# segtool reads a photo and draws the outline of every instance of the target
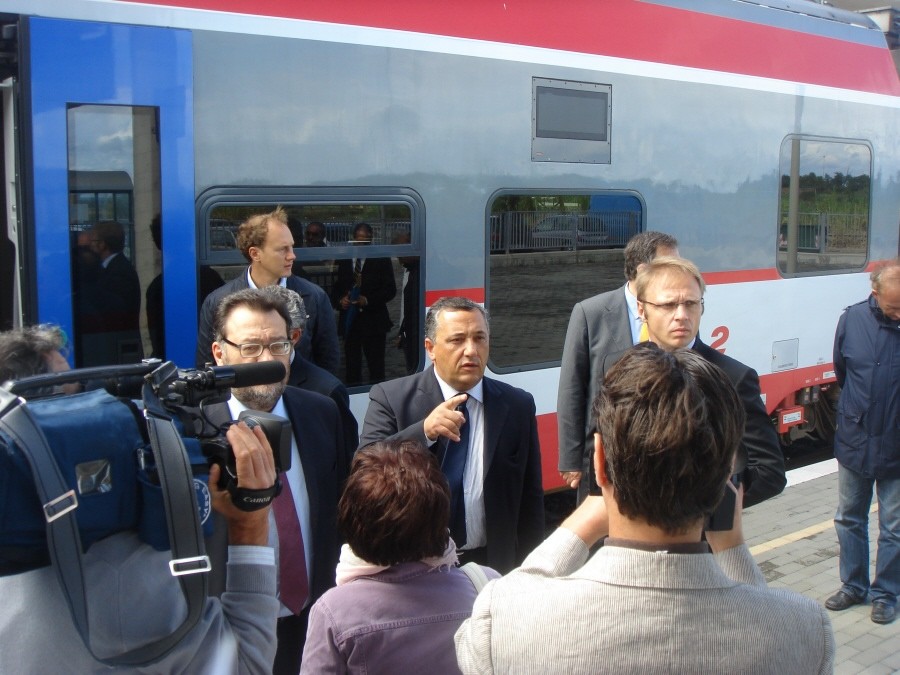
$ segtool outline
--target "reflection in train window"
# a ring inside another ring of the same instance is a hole
[[[264,201],[242,192],[240,204],[232,193],[225,200],[215,195],[201,211],[205,216],[205,257],[200,276],[214,272],[227,282],[247,272],[247,257],[239,251],[241,224],[253,215],[269,213],[281,206],[287,214],[287,225],[294,242],[292,274],[320,287],[327,298],[327,316],[317,316],[316,321],[331,321],[339,343],[340,363],[330,369],[348,386],[364,386],[417,371],[423,356],[421,325],[422,292],[419,284],[422,238],[421,209],[416,199],[403,196],[351,199],[343,191],[341,200],[299,189]],[[309,359],[315,361],[314,349]]]
[[[146,355],[164,358],[161,261],[162,256],[157,228],[160,210],[159,174],[158,109],[150,107],[141,107],[71,104],[67,111],[68,151],[69,225],[73,290],[73,336],[75,365],[80,367],[137,362]]]
[[[782,143],[780,165],[780,205],[777,238],[777,262],[779,271],[786,276],[793,276],[863,269],[866,265],[869,233],[872,153],[869,145],[857,142],[843,142],[790,136]]]
[[[513,192],[504,191],[496,194],[489,206],[488,224],[490,253],[486,302],[491,315],[491,369],[501,373],[560,361],[570,312],[575,303],[587,297],[616,288],[624,283],[623,250],[628,240],[644,226],[644,204],[636,193],[628,191],[586,193],[582,192],[545,191]]]

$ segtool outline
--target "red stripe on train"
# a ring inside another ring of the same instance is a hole
[[[296,0],[128,0],[134,2],[317,21],[415,32],[626,58],[887,94],[900,95],[900,84],[889,50],[841,40],[693,11],[628,0],[570,0],[550,5],[544,0],[457,0],[443,3],[418,0],[316,2]]]
[[[462,288],[460,289],[450,289],[426,291],[425,296],[425,306],[429,307],[442,297],[457,296],[461,296],[483,305],[485,302],[485,293],[484,288]]]
[[[766,397],[766,410],[771,414],[786,397],[805,387],[828,384],[835,381],[832,364],[822,364],[824,365],[801,368],[780,373],[760,375],[760,384],[762,392]],[[557,415],[555,412],[537,415],[538,432],[541,449],[543,487],[546,492],[565,487],[559,475],[558,466],[558,436]]]

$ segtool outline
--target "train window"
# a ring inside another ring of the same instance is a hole
[[[204,199],[200,215],[205,224],[205,256],[200,275],[214,273],[226,282],[247,272],[247,261],[238,249],[240,225],[253,215],[270,213],[280,206],[286,213],[288,226],[294,242],[292,273],[322,288],[328,300],[327,316],[317,315],[316,322],[331,321],[333,330],[316,333],[337,333],[339,362],[322,364],[321,350],[311,343],[306,357],[332,370],[348,387],[364,386],[417,371],[424,355],[421,327],[422,292],[419,284],[422,241],[422,208],[420,199],[407,190],[398,190],[399,194],[362,194],[357,190],[340,190],[331,194],[297,188],[282,194],[255,198],[231,188],[214,191]],[[311,342],[318,338],[310,332]]]
[[[827,140],[789,136],[782,144],[780,162],[780,204],[777,237],[777,262],[779,271],[786,276],[794,276],[860,270],[866,265],[869,233],[872,155],[870,146],[860,142]]]
[[[567,81],[535,77],[532,81],[533,92],[532,135],[532,161],[570,162],[575,163],[610,163],[611,99],[611,86],[606,84]]]
[[[491,315],[491,368],[497,372],[511,371],[560,361],[570,312],[575,303],[588,297],[623,285],[623,249],[630,237],[644,227],[644,205],[637,193],[626,191],[610,192],[540,191],[520,192],[502,191],[495,194],[488,208],[489,247],[487,305]]]
[[[153,231],[160,214],[158,120],[157,108],[101,105],[69,105],[67,112],[69,207],[74,329],[73,342],[75,363],[78,367],[137,362],[146,355],[164,357],[161,270],[161,249]]]

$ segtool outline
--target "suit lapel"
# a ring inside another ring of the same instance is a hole
[[[483,378],[484,403],[483,407],[484,419],[484,472],[486,476],[493,460],[499,443],[500,433],[504,426],[509,412],[509,406],[502,394],[501,390],[497,387],[493,381],[487,378]]]
[[[301,423],[302,414],[300,401],[296,400],[297,391],[291,391],[287,388],[284,395],[285,407],[287,411],[298,453],[300,464],[302,469],[308,497],[310,512],[310,520],[311,526],[314,532],[318,521],[319,490],[316,459],[314,455],[314,443],[310,441]]]
[[[630,317],[625,296],[624,291],[620,288],[616,292],[615,302],[611,303],[607,308],[609,322],[608,323],[612,328],[611,340],[619,350],[624,350],[632,346],[632,335],[630,323]],[[610,351],[610,346],[606,345],[606,350]]]

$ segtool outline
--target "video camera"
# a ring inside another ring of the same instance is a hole
[[[279,491],[280,481],[261,498],[260,492],[238,487],[234,454],[224,434],[232,419],[226,407],[217,425],[208,415],[211,404],[227,402],[231,388],[280,382],[286,373],[283,364],[275,361],[183,370],[171,362],[149,360],[139,364],[80,369],[13,380],[0,386],[0,414],[8,421],[7,414],[22,403],[19,394],[28,400],[23,404],[39,433],[24,436],[5,426],[0,431],[0,495],[4,495],[0,512],[0,575],[14,573],[48,564],[47,524],[74,509],[83,550],[100,539],[122,530],[135,529],[144,541],[162,551],[169,547],[173,526],[159,460],[159,440],[153,438],[154,420],[163,420],[170,431],[163,444],[182,459],[175,465],[179,480],[192,484],[201,525],[211,534],[211,500],[205,477],[212,462],[221,465],[220,488],[230,491],[234,505],[248,511],[266,506]],[[246,410],[239,417],[250,425],[261,425],[272,448],[278,473],[291,468],[291,434],[289,421],[268,413]],[[35,488],[35,469],[28,455],[45,446],[65,485],[65,495],[51,502],[39,498]],[[58,395],[61,384],[84,382],[86,391],[76,394]],[[174,512],[181,521],[185,510]]]

